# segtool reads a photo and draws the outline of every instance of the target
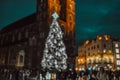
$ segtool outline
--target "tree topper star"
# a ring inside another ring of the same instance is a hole
[[[55,11],[52,15],[52,17],[56,20],[60,17],[58,15]]]

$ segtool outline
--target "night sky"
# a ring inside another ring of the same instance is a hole
[[[83,43],[84,40],[88,39],[92,39],[96,38],[97,35],[100,35],[107,34],[114,38],[120,38],[120,0],[78,0],[74,1],[76,2],[76,36],[77,44],[79,44]],[[36,9],[36,0],[0,0],[0,29],[1,29],[7,25],[11,24],[12,23],[29,15],[35,13]]]

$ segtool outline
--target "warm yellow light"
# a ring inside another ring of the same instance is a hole
[[[76,66],[75,70],[78,71],[78,68]]]
[[[97,38],[100,40],[102,40],[102,37]]]
[[[109,37],[106,35],[104,35],[105,40],[109,40]]]
[[[85,43],[86,45],[89,44],[89,40],[88,39]]]
[[[110,51],[109,49],[109,53],[112,53],[111,49]]]
[[[78,62],[80,62],[80,59],[78,59]]]
[[[81,59],[81,63],[82,62],[85,60]]]
[[[100,53],[100,50],[98,50],[98,53]]]

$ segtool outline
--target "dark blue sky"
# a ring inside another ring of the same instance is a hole
[[[76,4],[76,35],[77,43],[82,43],[84,40],[88,39],[92,39],[99,35],[107,34],[115,38],[120,38],[120,0],[75,0]],[[16,21],[17,20],[22,19],[22,18],[31,14],[35,12],[36,10],[36,0],[0,0],[0,28],[4,28],[3,27]]]

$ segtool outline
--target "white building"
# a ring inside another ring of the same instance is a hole
[[[78,48],[78,55],[76,59],[76,69],[79,70],[83,69],[84,67],[84,69],[90,66],[91,67],[94,69],[98,69],[100,66],[104,66],[107,69],[120,69],[119,66],[120,68],[120,50],[119,52],[120,46],[120,41],[115,41],[110,38],[110,36],[106,35],[102,36],[97,36],[97,38],[96,39],[91,41],[87,40],[83,45]]]
[[[114,40],[113,43],[113,49],[115,61],[115,67],[116,69],[120,69],[120,41],[118,40]]]

